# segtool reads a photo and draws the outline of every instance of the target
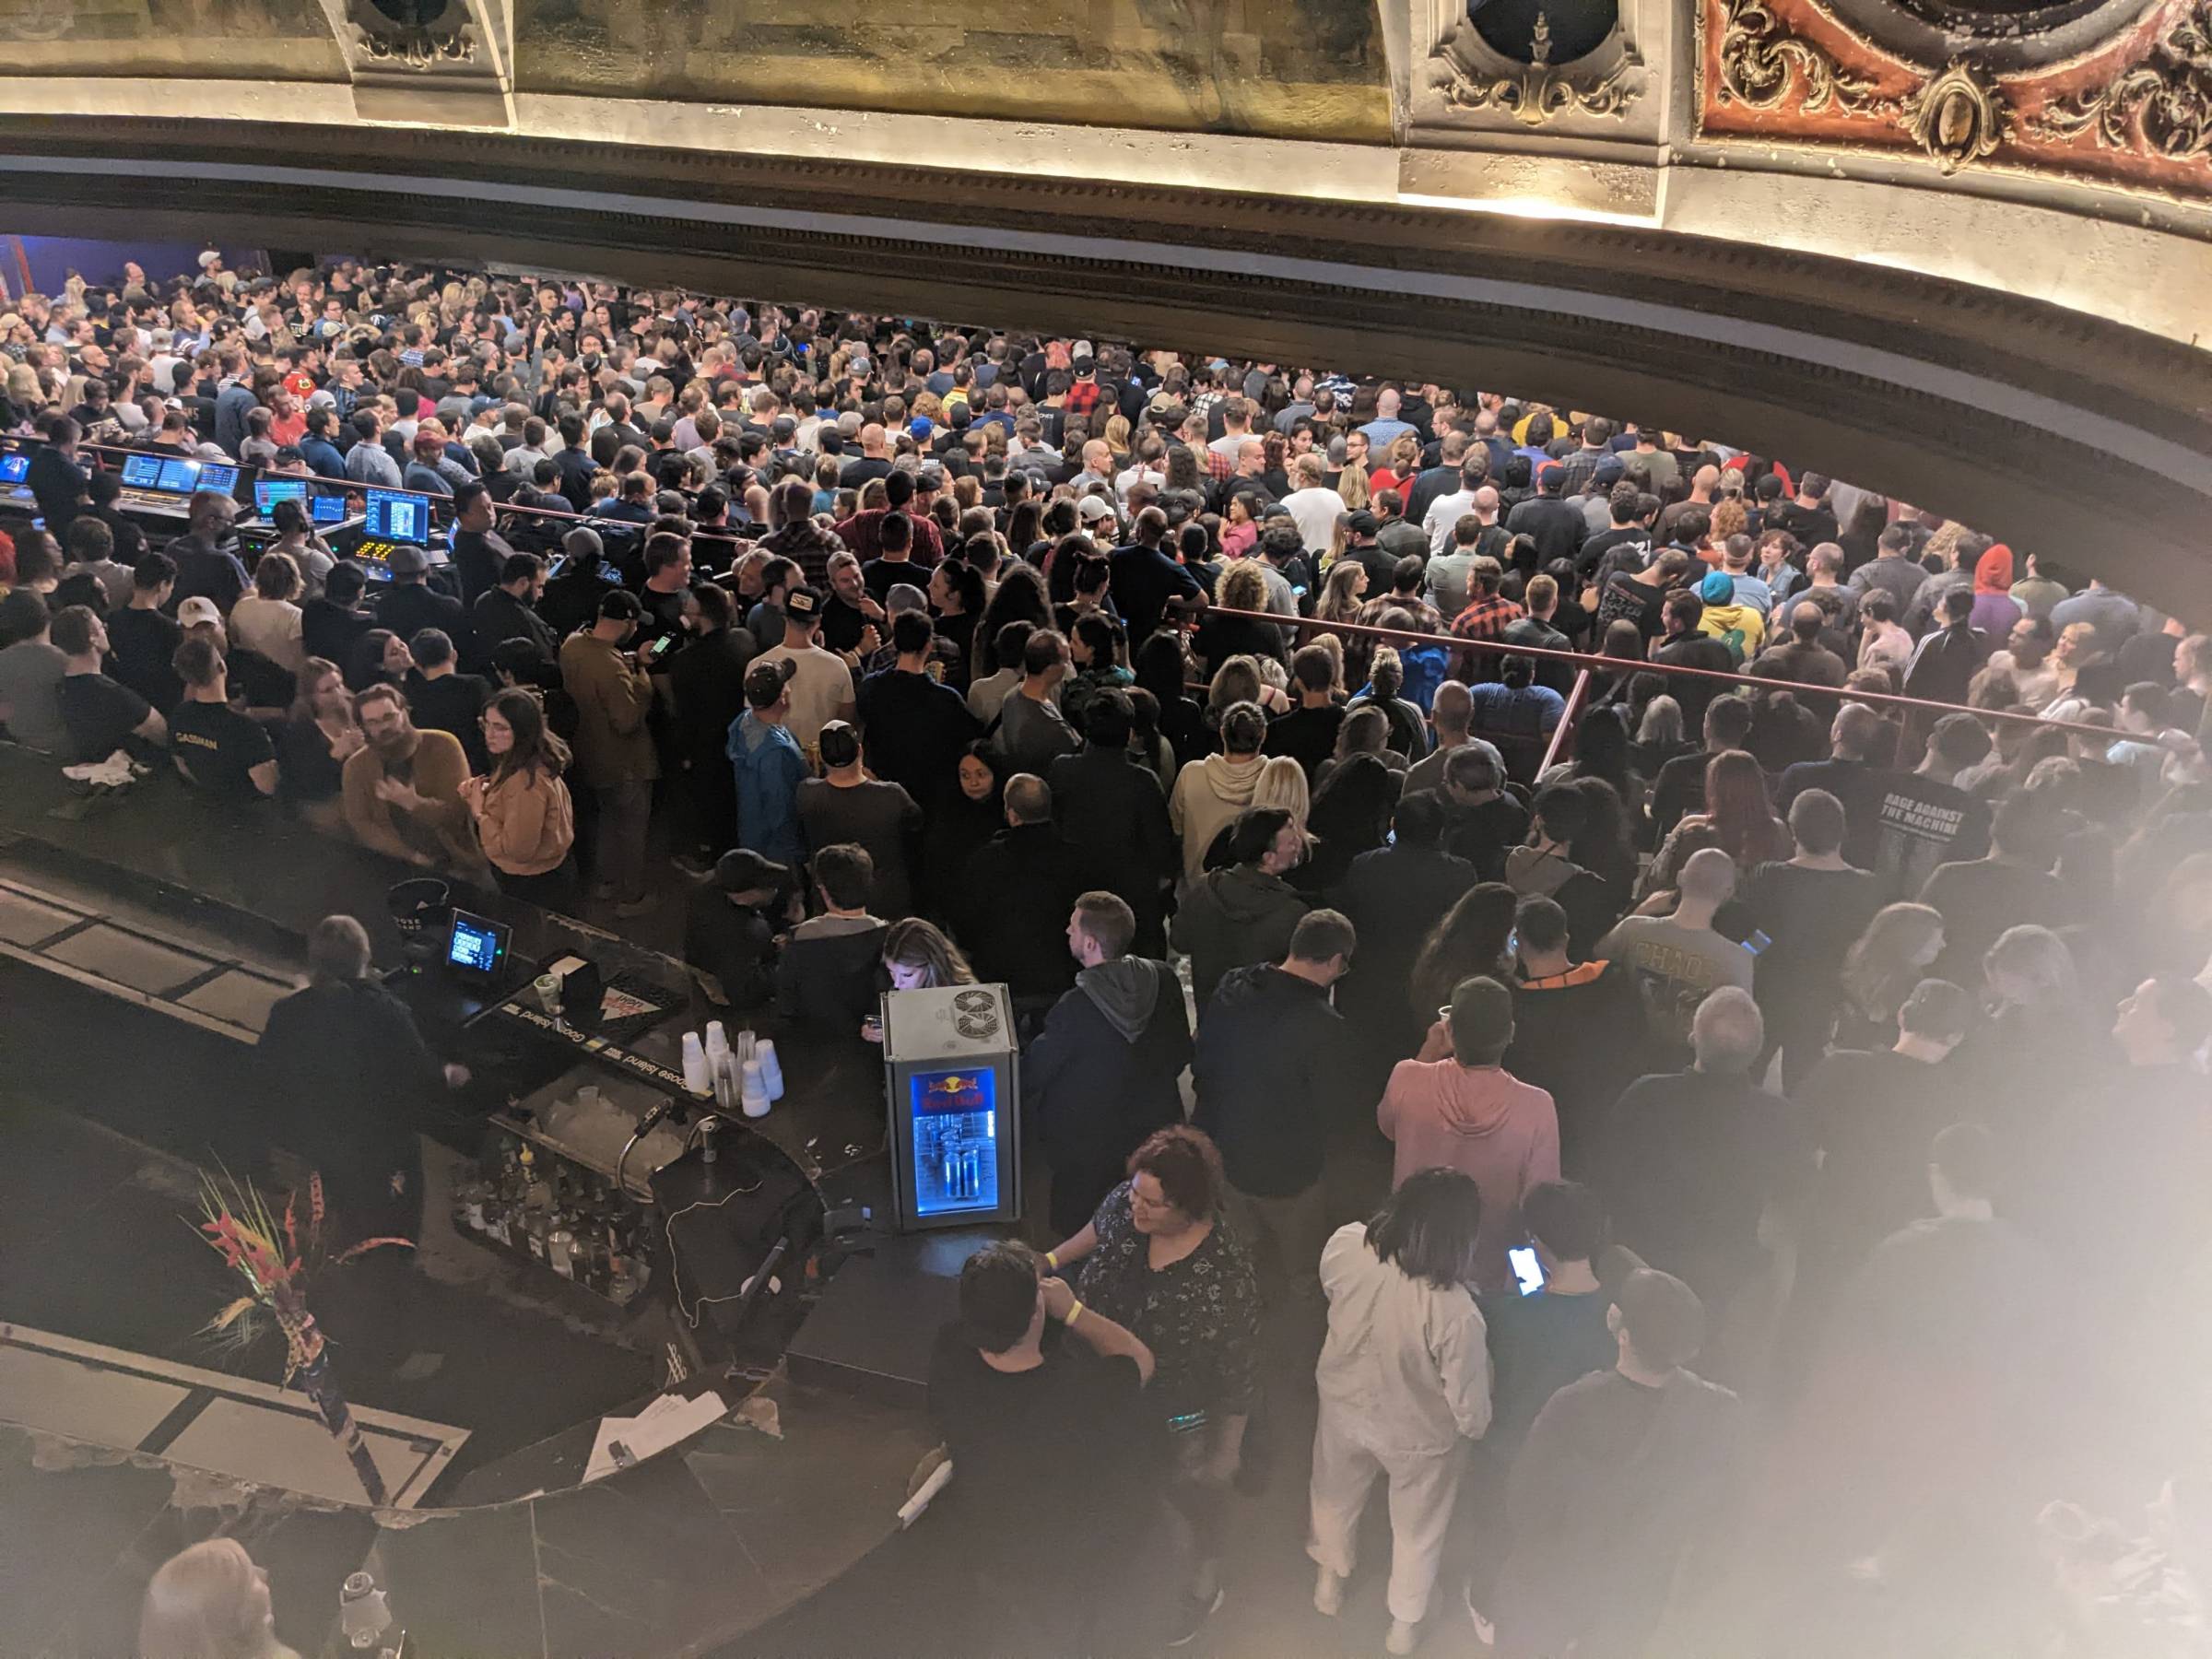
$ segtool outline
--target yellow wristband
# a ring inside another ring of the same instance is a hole
[[[1063,1317],[1064,1325],[1072,1327],[1080,1314],[1085,1311],[1082,1303],[1077,1300],[1071,1302],[1070,1308]]]
[[[1044,1259],[1048,1266],[1057,1269],[1059,1263],[1055,1252],[1049,1250],[1044,1253]]]

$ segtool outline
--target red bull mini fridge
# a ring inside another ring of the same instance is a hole
[[[1003,984],[954,986],[884,993],[882,1016],[896,1225],[900,1232],[1019,1218],[1021,1206],[1018,1046],[1008,992]]]

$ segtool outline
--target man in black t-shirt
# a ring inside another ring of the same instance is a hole
[[[262,724],[229,708],[225,657],[210,634],[193,634],[178,647],[173,666],[184,685],[184,698],[169,721],[171,754],[182,776],[217,800],[234,803],[274,795],[277,782],[277,767],[272,742]]]
[[[142,696],[102,673],[101,666],[110,641],[100,618],[86,606],[64,607],[53,621],[50,639],[66,658],[58,694],[63,720],[69,737],[67,759],[72,762],[101,761],[134,735],[151,745],[167,744],[167,722]]]
[[[1322,763],[1332,758],[1345,712],[1330,693],[1335,668],[1325,648],[1311,645],[1300,648],[1292,659],[1292,678],[1300,699],[1299,706],[1271,720],[1265,748],[1268,756],[1288,755],[1300,762],[1311,782]]]
[[[1147,1601],[1128,1582],[1161,1458],[1163,1435],[1141,1392],[1154,1371],[1152,1352],[1123,1326],[1081,1306],[1063,1279],[1044,1276],[1037,1253],[1016,1241],[989,1244],[969,1258],[960,1275],[960,1319],[938,1337],[928,1381],[928,1411],[954,1464],[955,1478],[945,1500],[964,1561],[981,1564],[991,1608],[972,1628],[998,1632],[1010,1652],[1068,1653],[1131,1651],[1129,1620]],[[1090,1351],[1062,1338],[1047,1345],[1047,1324],[1061,1325]],[[1021,1639],[999,1620],[1010,1617]]]
[[[1196,581],[1162,547],[1169,526],[1166,512],[1148,506],[1135,517],[1133,544],[1113,550],[1110,557],[1113,604],[1126,621],[1131,650],[1139,647],[1170,612],[1182,618],[1205,609],[1206,598]]]
[[[454,492],[455,526],[451,544],[451,559],[461,585],[463,604],[473,606],[481,595],[500,584],[505,562],[515,551],[495,530],[494,500],[486,484],[473,480],[460,485]]]
[[[1988,731],[1971,714],[1958,713],[1942,717],[1932,731],[1921,766],[1910,774],[1889,773],[1877,804],[1874,867],[1887,901],[1916,899],[1937,866],[1948,863],[1980,859],[1987,852],[1991,819],[1988,806],[1956,784],[1957,775],[1986,759],[1993,746]]]
[[[176,567],[165,553],[148,553],[134,566],[132,599],[126,608],[112,612],[106,621],[113,677],[163,712],[174,708],[183,694],[171,662],[184,636],[182,625],[165,610],[173,588]]]

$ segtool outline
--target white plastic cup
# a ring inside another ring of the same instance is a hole
[[[747,1118],[759,1118],[767,1115],[771,1101],[758,1060],[747,1064],[743,1069],[742,1111]]]
[[[695,1032],[686,1032],[682,1038],[682,1071],[687,1089],[696,1095],[709,1093],[712,1088],[712,1077],[700,1036]]]
[[[756,1058],[771,1100],[782,1099],[785,1089],[784,1079],[775,1044],[772,1040],[763,1039],[758,1043]]]

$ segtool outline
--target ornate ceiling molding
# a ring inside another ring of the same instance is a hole
[[[2212,0],[2169,0],[2146,11],[2100,8],[2109,31],[2085,47],[2056,56],[2032,34],[2011,37],[2010,46],[2041,53],[2004,64],[1995,44],[1983,42],[1932,61],[1871,38],[1839,0],[1698,0],[1696,132],[1700,139],[1927,160],[1947,176],[1969,171],[1999,172],[2015,179],[2063,179],[2194,203],[2212,194]],[[2083,19],[2069,16],[2064,29],[2078,32]]]
[[[1902,127],[1947,174],[1993,155],[2009,133],[2013,116],[2004,95],[1983,68],[1961,60],[1954,60],[1941,74],[1924,83],[1902,102]]]
[[[2049,103],[2031,124],[2037,135],[2065,143],[2092,132],[2099,147],[2159,157],[2180,163],[2212,163],[2212,0],[2198,0],[2157,38],[2147,57],[2106,84]]]
[[[1765,0],[1723,0],[1718,52],[1717,102],[1735,102],[1755,111],[1781,110],[1795,86],[1803,88],[1796,108],[1802,114],[1818,114],[1831,109],[1853,115],[1883,116],[1896,109],[1896,100],[1882,97],[1875,82],[1846,72],[1829,51],[1787,28]]]
[[[1549,63],[1550,39],[1547,21],[1540,11],[1535,20],[1532,63],[1503,71],[1469,61],[1476,47],[1484,58],[1496,59],[1465,23],[1435,52],[1436,77],[1447,107],[1464,112],[1499,112],[1533,127],[1567,114],[1619,119],[1641,91],[1634,72],[1642,69],[1642,60],[1618,26],[1606,45],[1582,61],[1596,60],[1604,66],[1575,73]]]

